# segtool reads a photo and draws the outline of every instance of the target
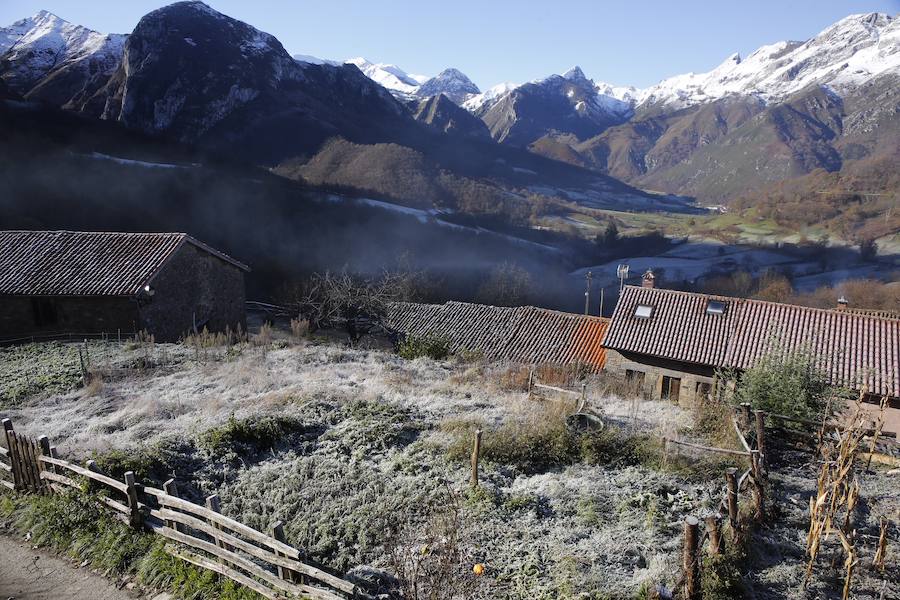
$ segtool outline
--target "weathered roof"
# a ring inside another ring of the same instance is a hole
[[[787,350],[805,350],[816,356],[832,383],[858,389],[864,388],[873,393],[900,396],[900,320],[845,310],[829,310],[748,299],[734,298],[670,290],[626,286],[617,304],[604,343],[607,348],[707,366],[745,369],[752,366],[762,357],[776,348]],[[706,308],[710,299],[725,302],[724,314],[707,314]],[[635,318],[634,311],[639,304],[654,307],[650,318]]]
[[[481,352],[488,359],[537,364],[566,364],[583,363],[600,370],[605,363],[605,351],[601,344],[608,320],[603,318],[562,312],[534,307],[501,307],[459,302],[448,302],[442,305],[407,303],[392,303],[387,321],[392,328],[411,336],[437,336],[447,340],[452,351],[464,350]]]
[[[47,231],[0,231],[0,295],[73,295],[77,296],[100,295],[129,296],[135,294],[153,278],[167,260],[185,243],[190,243],[246,271],[248,267],[184,233],[134,233]]]

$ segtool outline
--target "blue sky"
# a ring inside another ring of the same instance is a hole
[[[461,69],[483,89],[502,81],[525,82],[580,65],[589,77],[613,83],[647,86],[674,74],[709,70],[735,51],[744,55],[761,45],[785,39],[807,39],[835,21],[851,13],[880,11],[898,15],[900,0],[756,0],[752,2],[696,0],[635,2],[591,0],[451,0],[443,2],[347,0],[299,1],[251,0],[208,0],[211,7],[277,36],[288,51],[341,60],[361,55],[376,62],[391,62],[412,73],[431,75],[450,65]],[[45,8],[63,18],[105,32],[130,32],[142,15],[167,3],[163,0],[1,0],[0,24],[5,25]]]

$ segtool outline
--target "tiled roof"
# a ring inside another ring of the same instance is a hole
[[[833,383],[859,389],[863,387],[873,393],[900,396],[900,321],[847,310],[828,310],[747,299],[733,298],[669,290],[627,286],[617,303],[604,344],[607,348],[709,366],[747,369],[777,346],[787,350],[806,350],[815,355]],[[706,309],[710,299],[725,302],[724,314],[707,314]],[[652,317],[644,319],[633,316],[637,305],[652,306]]]
[[[126,296],[135,294],[152,279],[166,261],[185,243],[191,243],[244,270],[249,270],[246,266],[183,233],[121,233],[54,231],[0,231],[0,295],[105,295]]]
[[[586,364],[598,371],[605,363],[605,351],[601,344],[608,320],[602,318],[556,311],[533,307],[500,307],[458,302],[448,302],[441,305],[406,303],[396,303],[390,306],[388,322],[392,328],[412,336],[437,336],[447,340],[452,351],[464,350],[481,352],[488,359],[537,364]]]

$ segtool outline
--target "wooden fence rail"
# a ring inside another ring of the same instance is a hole
[[[59,458],[45,436],[36,440],[15,432],[10,421],[6,418],[3,422],[4,445],[0,447],[0,486],[24,493],[92,492],[92,496],[118,519],[134,527],[148,530],[171,541],[165,549],[175,557],[228,578],[272,600],[294,597],[315,600],[342,600],[346,598],[370,598],[353,583],[305,562],[300,551],[284,542],[280,523],[272,530],[280,532],[281,539],[265,534],[219,513],[217,496],[208,498],[206,507],[179,497],[173,481],[166,482],[163,490],[139,484],[132,472],[126,472],[123,482],[101,473],[91,460],[84,467]]]

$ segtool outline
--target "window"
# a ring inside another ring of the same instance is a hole
[[[678,378],[667,376],[663,376],[662,379],[661,399],[670,401],[674,404],[678,404],[681,380]]]
[[[726,303],[722,301],[713,300],[709,300],[707,304],[706,313],[710,315],[720,315],[724,314],[726,307]]]
[[[32,297],[32,306],[35,325],[39,327],[44,327],[56,325],[58,321],[58,316],[55,303],[52,298]]]
[[[636,388],[642,387],[645,379],[645,373],[642,371],[634,370],[630,369],[626,369],[625,374],[625,379],[628,384]]]
[[[648,319],[652,316],[653,307],[648,305],[637,305],[634,312],[634,316],[637,318]]]

